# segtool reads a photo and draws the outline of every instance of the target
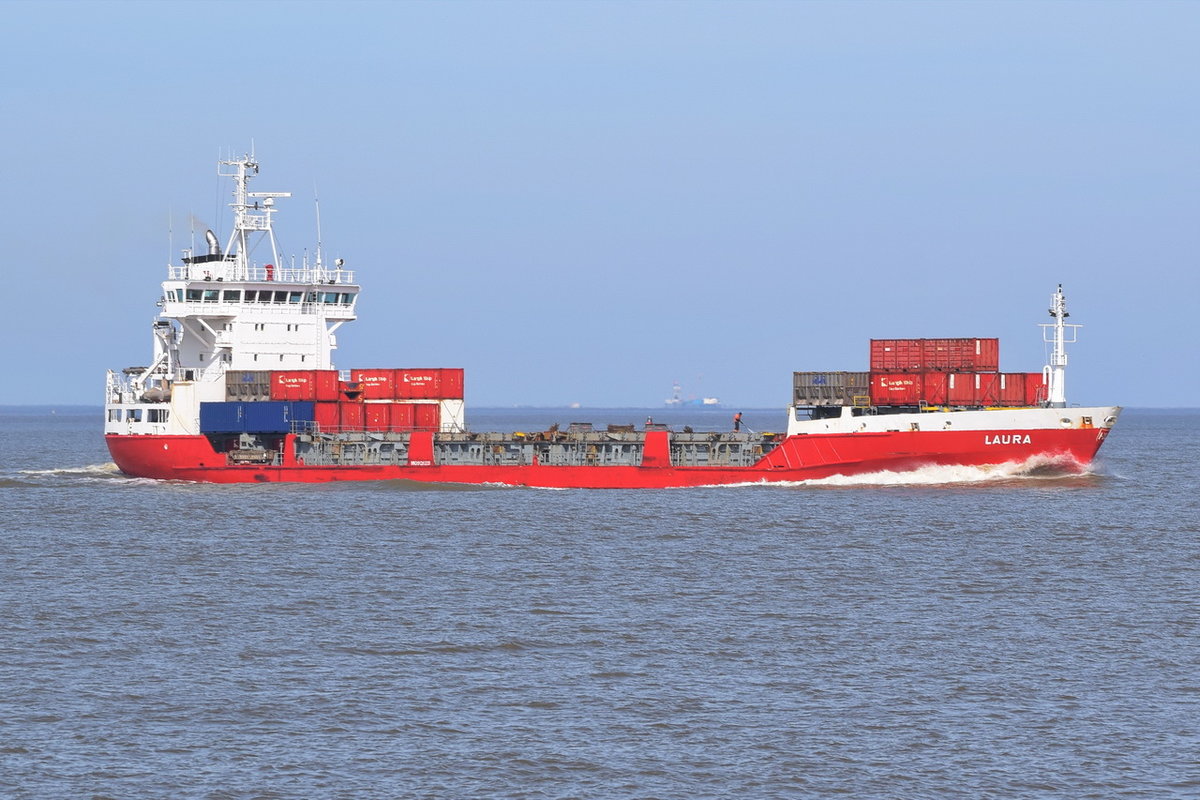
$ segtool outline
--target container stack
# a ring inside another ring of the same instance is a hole
[[[464,370],[460,368],[424,368],[420,369],[367,369],[351,370],[351,381],[361,392],[365,416],[364,425],[366,430],[387,431],[440,430],[449,419],[460,416],[464,393]]]
[[[948,338],[944,339],[873,339],[870,344],[870,402],[876,406],[948,406],[967,407],[1036,405],[1046,398],[1043,373],[1003,373],[999,371],[999,340],[994,338]]]
[[[1042,373],[1005,373],[999,371],[999,340],[995,338],[922,338],[918,339],[873,339],[870,343],[870,368],[868,372],[794,372],[792,403],[797,406],[970,407],[1017,407],[1038,405],[1046,399],[1047,391]]]
[[[793,404],[805,406],[864,406],[869,404],[870,396],[870,374],[866,372],[832,371],[834,372],[794,372],[793,377]]]
[[[201,403],[201,433],[286,433],[308,425],[322,432],[393,432],[434,431],[462,426],[464,377],[463,369],[436,368],[432,369],[399,369],[351,370],[351,381],[341,381],[337,370],[229,371],[226,375],[226,403]]]

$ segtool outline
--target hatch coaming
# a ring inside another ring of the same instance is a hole
[[[645,431],[607,433],[567,434],[437,433],[432,438],[433,465],[456,466],[635,467],[646,466],[647,436]],[[373,432],[333,433],[305,432],[295,437],[295,454],[298,463],[316,466],[408,465],[412,433]],[[752,467],[779,442],[779,437],[771,434],[723,433],[683,433],[661,432],[669,444],[670,462],[659,466],[686,467]]]

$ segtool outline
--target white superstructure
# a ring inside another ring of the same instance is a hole
[[[225,372],[229,370],[333,370],[332,352],[336,347],[336,329],[354,319],[359,287],[340,259],[326,265],[319,242],[314,257],[282,264],[272,223],[277,200],[291,197],[289,192],[249,192],[249,181],[260,169],[253,156],[219,162],[218,175],[232,179],[234,229],[223,252],[215,233],[206,231],[207,253],[185,250],[180,264],[169,264],[167,279],[162,283],[161,312],[153,324],[153,357],[149,366],[108,372],[106,400],[106,433],[195,434],[200,401],[224,401]]]

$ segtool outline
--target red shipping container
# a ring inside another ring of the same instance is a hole
[[[994,372],[998,370],[999,358],[999,340],[994,338],[939,338],[935,339],[873,339],[870,343],[870,370],[874,372],[921,372],[932,371],[955,372]]]
[[[947,392],[948,375],[944,372],[927,372],[922,374],[922,401],[928,405],[946,405],[948,401]]]
[[[314,419],[318,427],[321,432],[336,432],[340,427],[340,404],[336,402],[316,402],[314,405]]]
[[[340,423],[342,430],[351,430],[360,431],[365,429],[365,417],[364,404],[351,402],[339,402],[340,412]]]
[[[389,402],[375,402],[364,404],[366,429],[372,431],[386,431],[391,429],[391,412],[394,404]]]
[[[994,338],[952,338],[948,339],[924,339],[924,361],[927,369],[981,373],[998,371],[999,358],[999,340]]]
[[[871,374],[870,383],[870,395],[872,404],[878,406],[915,405],[919,403],[922,393],[922,376],[918,374],[890,373]]]
[[[1002,381],[999,373],[985,372],[975,373],[976,386],[978,386],[977,401],[980,405],[989,406],[1001,405],[1000,393]]]
[[[390,429],[393,431],[410,431],[414,429],[415,413],[415,405],[404,403],[396,403],[391,406]]]
[[[1000,360],[999,351],[999,338],[982,338],[973,340],[975,348],[973,369],[980,372],[998,372]]]
[[[396,399],[463,399],[463,370],[450,368],[430,368],[428,369],[401,369],[396,371]]]
[[[390,400],[396,397],[396,369],[365,369],[363,370],[351,370],[351,382],[358,384],[362,399],[381,399]]]
[[[336,401],[340,399],[340,386],[339,373],[335,370],[318,370],[313,372],[314,382],[314,393],[313,400],[319,402]]]
[[[310,401],[314,399],[315,393],[315,382],[314,371],[308,370],[278,370],[271,373],[270,399],[274,401]]]
[[[871,339],[870,344],[870,372],[890,372],[923,371],[923,349],[922,340],[904,339]]]
[[[948,377],[948,383],[947,400],[949,405],[964,406],[973,406],[979,404],[977,375],[973,373],[951,373]]]
[[[271,372],[271,383],[270,394],[271,400],[284,401],[316,401],[321,402],[338,400],[340,388],[337,371],[331,370],[280,370]]]
[[[1025,396],[1025,405],[1037,406],[1048,399],[1048,388],[1045,382],[1045,375],[1041,372],[1035,373],[1026,373]]]
[[[414,429],[421,431],[436,431],[440,426],[440,414],[439,405],[430,403],[428,404],[416,404],[412,406],[414,409]]]
[[[1026,405],[1026,373],[1000,373],[998,383],[997,404],[1012,407]]]

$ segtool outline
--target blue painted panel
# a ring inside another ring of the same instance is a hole
[[[237,402],[202,402],[200,406],[200,433],[237,433],[245,431],[245,415],[242,407],[252,404]]]

